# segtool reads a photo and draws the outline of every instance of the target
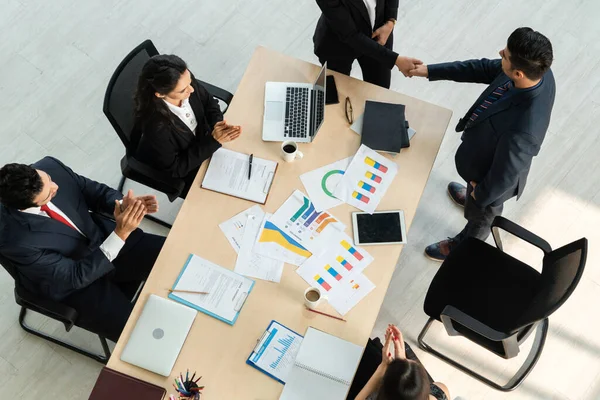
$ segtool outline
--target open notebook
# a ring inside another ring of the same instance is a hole
[[[363,352],[362,347],[310,327],[309,327],[301,345],[292,370],[289,374],[280,400],[341,400],[345,399]]]
[[[251,173],[248,179],[250,155],[237,152],[223,148],[219,148],[212,156],[201,186],[203,188],[244,199],[263,204],[265,203],[272,184],[278,163],[274,161],[253,157]]]

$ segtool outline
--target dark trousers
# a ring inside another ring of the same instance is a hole
[[[378,61],[372,58],[365,56],[356,58],[359,64],[363,74],[363,80],[370,83],[389,89],[391,81],[391,70],[387,67],[383,65]],[[327,61],[327,68],[346,75],[350,75],[352,65],[355,59],[351,57],[341,58],[335,58],[324,56],[319,56],[319,60],[322,66]],[[385,46],[385,47],[392,50],[393,44],[393,34],[391,34]]]
[[[495,217],[502,214],[503,204],[496,206],[488,206],[484,208],[481,208],[475,204],[475,200],[472,198],[471,193],[473,190],[472,186],[468,182],[467,187],[467,193],[465,201],[464,216],[468,222],[462,231],[454,237],[455,241],[460,242],[468,237],[474,237],[479,239],[485,241],[491,232],[491,225]]]
[[[119,254],[113,261],[116,271],[94,282],[87,287],[72,294],[64,300],[66,304],[74,308],[78,313],[77,325],[85,329],[105,337],[114,342],[117,341],[129,317],[134,305],[131,301],[139,284],[147,278],[165,241],[164,237],[146,233],[138,230],[129,237]]]

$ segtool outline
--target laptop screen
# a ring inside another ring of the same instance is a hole
[[[311,110],[312,124],[310,131],[310,136],[315,136],[322,124],[324,119],[325,107],[325,97],[327,64],[325,63],[320,72],[314,84],[312,93]]]

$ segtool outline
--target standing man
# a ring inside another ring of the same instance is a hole
[[[504,202],[513,197],[519,198],[523,192],[533,157],[538,154],[548,128],[555,96],[555,81],[550,67],[553,60],[552,44],[543,34],[526,27],[516,29],[509,37],[506,47],[499,52],[502,60],[490,60],[486,59],[417,66],[409,75],[414,76],[428,77],[430,81],[447,80],[488,84],[486,89],[456,126],[456,132],[463,132],[460,145],[455,156],[456,167],[459,174],[467,183],[467,188],[453,181],[448,186],[448,193],[455,202],[464,207],[464,215],[468,222],[463,230],[456,236],[430,245],[425,250],[425,254],[432,259],[442,261],[457,244],[467,237],[475,237],[484,241],[490,233],[491,224],[495,216],[501,215]]]
[[[327,62],[328,68],[346,75],[350,74],[353,62],[357,59],[363,73],[363,80],[389,89],[391,80],[391,69],[395,66],[407,77],[409,72],[422,62],[417,59],[400,56],[393,51],[393,30],[396,23],[398,11],[398,0],[316,0],[322,14],[317,24],[313,38],[314,46],[314,52],[322,65]]]
[[[132,190],[125,196],[112,188],[79,175],[53,157],[46,157],[30,166],[23,164],[7,164],[0,169],[0,255],[14,264],[17,272],[19,284],[32,293],[69,305],[79,313],[76,325],[116,342],[121,333],[134,306],[126,293],[133,285],[134,290],[147,278],[166,238],[142,232],[138,227],[144,215],[158,211],[156,196],[133,197]],[[116,222],[99,214],[113,214]]]

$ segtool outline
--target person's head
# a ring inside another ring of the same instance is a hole
[[[170,114],[163,100],[165,100],[179,107],[182,101],[190,97],[194,90],[191,85],[192,81],[191,74],[187,67],[186,63],[180,58],[174,55],[156,55],[149,59],[145,64],[140,74],[134,100],[135,106],[136,117],[143,118],[152,113],[158,112],[170,119]]]
[[[4,206],[21,210],[46,204],[55,196],[58,190],[58,185],[53,182],[49,174],[45,172],[24,164],[11,163],[6,165],[0,169],[0,201]]]
[[[522,82],[526,80],[537,82],[549,69],[553,60],[553,52],[551,43],[548,38],[542,34],[527,27],[522,27],[515,30],[508,38],[506,47],[498,53],[502,58],[502,68],[505,74],[511,78],[514,82]]]
[[[427,374],[423,366],[419,363],[415,361],[406,359],[394,359],[388,366],[384,375],[381,386],[376,400],[428,400],[429,396],[429,382]]]

